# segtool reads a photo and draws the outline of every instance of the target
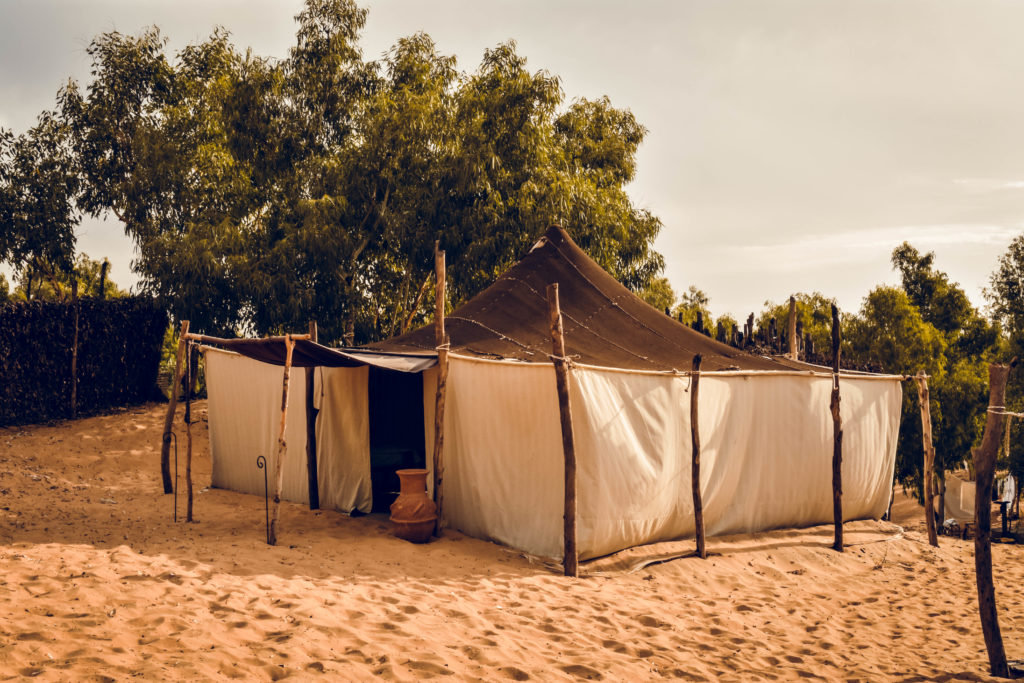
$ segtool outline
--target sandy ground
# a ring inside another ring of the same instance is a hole
[[[680,559],[631,572],[615,571],[616,560],[599,561],[584,579],[565,579],[513,551],[451,532],[424,547],[392,538],[382,515],[351,519],[339,513],[284,506],[281,546],[266,546],[262,498],[206,488],[211,471],[204,424],[196,425],[196,524],[172,521],[172,497],[161,494],[157,464],[164,406],[153,406],[57,425],[0,430],[0,677],[53,680],[194,679],[413,679],[449,676],[454,680],[645,680],[668,676],[694,680],[989,680],[977,613],[971,543],[944,538],[938,551],[924,544],[918,506],[901,499],[894,516],[907,532],[879,522],[859,522],[847,526],[851,547],[842,555],[829,550],[830,527],[710,540],[711,559]],[[1002,631],[1010,659],[1024,657],[1024,547],[994,547]]]

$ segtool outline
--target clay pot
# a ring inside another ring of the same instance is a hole
[[[437,518],[435,503],[428,497],[426,490],[426,478],[428,471],[424,469],[403,469],[396,472],[400,479],[400,495],[390,507],[394,533],[397,537],[415,543],[423,543],[429,540],[433,532]]]

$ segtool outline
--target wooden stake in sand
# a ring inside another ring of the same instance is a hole
[[[840,394],[839,379],[841,334],[838,308],[834,303],[831,308],[832,315],[833,384],[831,394],[830,408],[833,420],[834,445],[832,463],[832,480],[833,506],[835,533],[833,547],[836,551],[843,552],[843,521],[842,498],[842,445],[843,435],[840,411]]]
[[[699,432],[698,407],[699,393],[700,369],[702,358],[701,354],[696,354],[692,360],[690,421],[691,425],[692,457],[691,482],[695,521],[696,549],[697,554],[702,560],[707,558],[701,491],[700,486],[700,452],[701,448]]]
[[[71,419],[77,418],[77,386],[78,382],[77,373],[77,367],[79,340],[79,316],[80,318],[78,291],[78,282],[75,278],[71,284],[72,301],[73,311],[73,337],[71,367],[71,388],[70,407]]]
[[[309,503],[309,510],[318,510],[320,506],[319,498],[318,479],[316,424],[318,412],[314,405],[315,367],[306,367],[305,372],[306,426],[306,447]],[[318,331],[316,321],[311,321],[309,325],[309,339],[314,342],[318,342]]]
[[[170,470],[170,449],[171,435],[182,374],[182,364],[189,327],[189,320],[184,320],[181,324],[176,360],[175,373],[169,389],[170,393],[162,440],[161,457],[161,470],[163,482],[164,494],[173,493],[174,488]]]
[[[292,356],[295,342],[290,335],[285,335],[286,357],[283,374],[281,413],[281,418],[278,442],[278,450],[275,465],[275,486],[273,500],[273,511],[268,539],[270,545],[277,545],[277,531],[279,523],[281,495],[283,486],[283,464],[287,448],[285,435],[289,390],[289,383],[292,361]]]
[[[788,343],[788,356],[793,360],[798,360],[798,349],[799,335],[797,331],[797,317],[796,300],[794,296],[791,296],[789,302],[788,325],[787,339]]]
[[[564,461],[564,543],[563,564],[564,576],[578,577],[578,556],[576,532],[577,493],[576,488],[576,460],[569,392],[569,382],[568,361],[565,355],[564,333],[557,282],[548,286],[546,292],[549,306],[550,322],[550,330],[552,338],[552,359],[554,363],[560,414]]]
[[[938,547],[935,517],[933,478],[934,462],[934,449],[932,437],[932,426],[930,412],[930,397],[927,379],[922,372],[914,378],[917,383],[922,430],[923,462],[923,479],[924,483],[926,528],[930,546]]]
[[[446,280],[446,269],[445,252],[440,249],[440,241],[435,243],[435,277],[436,281],[435,300],[435,340],[438,357],[438,376],[435,397],[434,426],[434,444],[432,456],[433,480],[433,497],[436,508],[437,519],[434,531],[435,536],[440,536],[442,527],[443,483],[443,472],[444,420],[446,397],[446,387],[448,371],[448,354],[449,340],[445,330]]]
[[[1010,365],[989,365],[990,394],[989,407],[981,446],[973,454],[976,477],[975,510],[976,528],[974,539],[976,578],[981,623],[992,675],[997,677],[1010,678],[1010,673],[998,621],[992,573],[991,532],[991,501],[995,467],[1004,420],[1005,391],[1010,369],[1016,365],[1018,359],[1014,358]]]
[[[193,523],[193,486],[191,470],[192,462],[191,402],[193,383],[191,354],[193,345],[189,343],[185,354],[186,372],[185,405],[184,418],[187,448],[186,453],[186,469],[185,474],[187,490],[187,501],[186,522]]]

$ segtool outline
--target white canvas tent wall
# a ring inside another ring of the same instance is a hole
[[[608,276],[561,232],[552,230],[503,278],[448,317],[452,346],[445,425],[444,512],[448,525],[476,537],[491,539],[533,554],[558,559],[562,554],[562,453],[554,370],[547,357],[547,315],[542,293],[547,282],[558,281],[563,288],[568,354],[576,359],[569,381],[577,448],[579,553],[582,560],[640,544],[693,535],[693,516],[690,480],[689,378],[672,368],[686,368],[697,351],[705,357],[699,408],[702,439],[702,490],[705,524],[709,535],[831,523],[832,420],[828,408],[832,376],[813,366],[754,356],[710,340],[656,312]],[[890,501],[902,393],[899,377],[844,373],[841,378],[843,429],[843,498],[845,519],[881,517]],[[280,399],[280,368],[266,366],[270,373],[262,385],[256,370],[219,368],[210,373],[210,425],[216,484],[254,493],[252,475],[234,477],[234,468],[252,469],[255,433],[268,453]],[[356,493],[369,477],[366,383],[357,379],[357,367],[326,370],[316,392],[325,396],[317,426],[321,498],[344,510],[349,503],[366,504]],[[302,502],[305,457],[301,409],[290,411],[285,498]],[[372,347],[395,354],[424,354],[433,350],[432,329],[423,329]],[[435,369],[422,369],[426,452],[433,444]],[[345,373],[338,390],[329,390],[338,371]]]

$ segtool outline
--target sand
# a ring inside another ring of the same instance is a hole
[[[902,498],[893,516],[905,529],[874,521],[848,524],[849,549],[842,555],[829,550],[830,527],[710,540],[711,559],[682,558],[630,572],[621,569],[642,552],[596,562],[583,579],[567,579],[509,549],[451,532],[425,547],[392,538],[384,516],[353,518],[331,511],[311,512],[296,504],[283,507],[281,545],[266,546],[262,498],[208,488],[211,467],[204,423],[196,426],[196,524],[172,521],[172,497],[161,493],[158,458],[164,406],[152,405],[115,414],[46,426],[0,429],[0,677],[51,680],[195,679],[414,679],[449,676],[453,680],[646,680],[669,676],[693,680],[990,680],[977,613],[971,543],[943,537],[937,551],[925,544],[919,506]],[[1024,657],[1024,547],[995,546],[997,595],[1004,638],[1011,659]]]

